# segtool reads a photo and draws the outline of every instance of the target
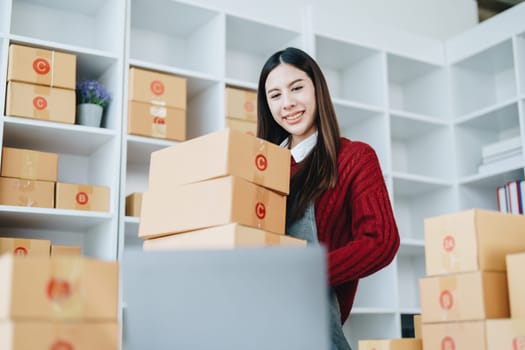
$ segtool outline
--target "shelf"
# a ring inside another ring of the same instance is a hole
[[[352,315],[389,315],[398,313],[396,308],[377,308],[357,307],[353,307],[351,311]]]
[[[131,135],[127,135],[127,161],[128,163],[149,165],[151,153],[158,150],[175,145],[179,142],[151,138]]]
[[[258,87],[256,83],[233,79],[226,79],[225,81],[226,85],[251,90],[257,91],[258,89]]]
[[[444,126],[449,124],[448,122],[438,118],[431,116],[424,115],[416,113],[393,109],[389,109],[389,114],[393,116],[406,119],[412,121],[418,121],[424,123],[432,124],[438,126]]]
[[[467,124],[476,119],[480,117],[485,117],[483,116],[494,114],[494,113],[499,114],[501,110],[504,110],[511,105],[515,104],[519,100],[516,98],[512,98],[481,109],[468,114],[464,116],[460,117],[456,120],[456,124],[459,125],[463,124]]]
[[[399,195],[404,196],[418,196],[426,193],[431,192],[452,186],[452,182],[442,180],[431,177],[410,174],[395,172],[393,174],[394,188],[394,192]]]
[[[515,40],[516,60],[516,67],[518,74],[518,82],[519,92],[522,98],[525,98],[525,31],[523,33],[517,36]]]
[[[397,307],[397,292],[392,292],[392,290],[386,290],[381,288],[377,288],[378,285],[388,285],[395,289],[397,285],[396,276],[396,268],[395,264],[391,264],[372,275],[360,279],[358,288],[354,303],[354,307],[358,308],[375,309],[386,309],[395,310]]]
[[[425,254],[425,244],[424,239],[420,239],[408,238],[401,237],[401,242],[400,247],[398,252],[398,256],[421,256]]]
[[[506,169],[500,169],[492,173],[486,174],[479,174],[462,178],[459,182],[460,185],[465,185],[489,189],[495,193],[496,187],[506,183],[506,182],[514,180],[523,178],[524,174],[524,170],[525,162],[522,164],[510,167]]]
[[[418,309],[420,306],[419,280],[426,275],[425,264],[425,259],[424,248],[419,250],[419,254],[398,254],[396,261],[398,269],[397,270],[398,275],[397,279],[399,286],[399,308],[403,310],[409,310]]]

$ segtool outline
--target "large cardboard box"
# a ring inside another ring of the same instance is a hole
[[[226,118],[226,128],[237,130],[249,135],[256,136],[257,134],[257,123],[255,122],[243,120],[234,119],[230,118]]]
[[[487,350],[500,350],[504,349],[521,350],[525,350],[525,318],[516,319],[508,319],[488,320],[485,322],[486,332]]]
[[[71,54],[50,50],[11,44],[9,50],[9,57],[7,79],[9,81],[18,81],[31,83],[74,90],[76,82],[76,56]]]
[[[76,104],[75,95],[75,91],[64,89],[11,81],[13,82],[8,82],[6,104],[6,115],[51,121],[71,124],[75,123]]]
[[[0,255],[8,253],[12,254],[16,256],[42,256],[47,257],[50,253],[50,247],[51,243],[49,240],[39,239],[10,238],[4,237],[0,237]]]
[[[5,350],[105,350],[119,350],[120,327],[117,322],[40,322],[36,321],[23,321],[0,322],[0,349]]]
[[[478,320],[509,317],[509,310],[507,280],[505,272],[469,272],[455,275],[428,277],[420,279],[421,314],[423,323]]]
[[[140,217],[142,202],[142,200],[143,194],[139,192],[135,192],[126,196],[125,209],[125,215],[128,216]]]
[[[81,248],[80,246],[60,245],[53,245],[55,244],[51,245],[51,251],[50,255],[53,257],[60,256],[81,256],[82,254]]]
[[[521,318],[525,319],[525,274],[524,270],[525,266],[525,252],[523,253],[507,255],[506,259],[509,294],[510,314],[512,318]]]
[[[0,177],[0,205],[23,206],[29,207],[54,208],[54,202],[55,182],[39,181],[13,178]]]
[[[359,350],[422,350],[422,343],[421,339],[409,338],[401,338],[399,339],[377,339],[363,340],[359,340],[358,345]]]
[[[58,172],[58,154],[31,150],[5,147],[2,148],[2,153],[1,176],[26,179],[48,181],[56,181]]]
[[[158,192],[152,191],[144,193],[139,228],[139,237],[150,238],[227,224],[234,222],[284,235],[286,206],[286,197],[240,178],[231,176],[211,180],[179,186],[167,187]]]
[[[225,105],[226,109],[225,113],[226,117],[256,122],[257,118],[257,92],[255,91],[248,90],[230,87],[226,87],[225,91],[226,101]]]
[[[56,320],[81,321],[116,321],[118,317],[118,263],[79,257],[26,257],[22,259],[9,255],[1,255],[0,263],[0,320],[32,320],[47,321]]]
[[[128,112],[128,133],[134,135],[145,136],[178,141],[182,141],[186,140],[186,111],[182,109],[157,105],[134,101],[130,101]]]
[[[425,231],[425,248],[426,272],[428,276],[473,271],[505,271],[505,258],[507,254],[525,251],[525,216],[502,213],[494,211],[474,209],[466,211],[425,219],[424,223]]]
[[[254,183],[284,194],[289,193],[290,169],[290,163],[291,155],[289,150],[260,139],[235,130],[223,129],[158,151],[152,152],[149,175],[149,190],[153,192],[162,192],[168,187],[179,184],[185,184],[230,175],[242,178]]]
[[[56,187],[56,208],[63,209],[85,210],[92,211],[109,211],[110,205],[110,191],[109,187],[66,183],[57,182]]]
[[[186,110],[186,104],[187,90],[186,85],[187,83],[185,78],[180,77],[165,73],[156,72],[132,67],[129,72],[129,100],[148,103],[158,106],[166,106]]]
[[[291,236],[276,234],[255,228],[233,223],[230,224],[208,228],[152,239],[145,240],[143,246],[144,250],[172,250],[195,249],[231,249],[239,247],[258,247],[279,245],[305,247],[307,242],[304,240],[295,238]]]

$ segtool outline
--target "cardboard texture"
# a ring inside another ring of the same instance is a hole
[[[225,92],[226,101],[225,105],[226,109],[225,113],[226,117],[255,122],[257,121],[257,92],[255,91],[248,90],[230,87],[226,87]]]
[[[423,323],[478,320],[509,317],[509,310],[507,280],[505,272],[471,272],[467,273],[444,276],[427,277],[419,280],[420,284],[421,314]]]
[[[187,82],[185,78],[165,73],[150,71],[134,67],[129,69],[129,100],[147,103],[159,106],[166,106],[186,110],[187,86]]]
[[[168,187],[179,184],[186,184],[231,175],[241,178],[284,194],[289,193],[290,167],[291,154],[289,150],[235,130],[226,129],[202,136],[152,153],[151,158],[149,176],[149,191],[154,192],[162,192]]]
[[[6,115],[36,119],[71,124],[75,124],[76,103],[74,90],[63,89],[12,81],[8,83],[7,89],[6,106]]]
[[[525,265],[525,251],[524,253],[507,255],[506,259],[509,294],[510,314],[512,318],[520,318],[525,319],[525,275],[524,271]]]
[[[120,341],[120,328],[117,322],[98,322],[94,323],[82,322],[54,322],[18,321],[16,322],[0,322],[0,349],[5,350],[95,350],[118,350]]]
[[[422,350],[422,343],[421,339],[407,338],[402,338],[398,339],[379,339],[363,340],[359,340],[358,345],[358,350]]]
[[[56,181],[58,173],[58,154],[31,150],[3,147],[2,152],[1,175],[0,176],[34,180],[51,181]]]
[[[286,197],[256,185],[243,179],[231,176],[180,186],[167,187],[162,191],[156,192],[152,191],[144,193],[139,228],[139,237],[151,238],[209,227],[223,225],[234,222],[284,235],[286,204]]]
[[[76,56],[71,54],[64,53],[53,50],[49,50],[19,45],[11,44],[9,48],[9,57],[7,79],[9,81],[17,81],[74,90],[76,82]]]
[[[142,193],[136,192],[126,196],[125,216],[129,216],[140,217],[142,202]]]
[[[50,255],[54,257],[59,256],[82,256],[81,247],[79,246],[57,245],[51,245],[51,251]]]
[[[421,323],[421,315],[414,315],[413,319],[414,329],[414,337],[419,339],[422,338]]]
[[[257,134],[257,124],[258,123],[249,121],[226,118],[225,122],[226,128],[231,128],[229,129],[237,130],[241,132],[252,136],[256,136]]]
[[[128,134],[158,138],[178,141],[182,141],[186,140],[186,111],[182,109],[163,106],[134,101],[130,101],[128,111]]]
[[[22,206],[29,207],[54,208],[54,199],[55,183],[53,182],[28,180],[12,178],[0,177],[0,205]]]
[[[118,263],[78,257],[26,257],[22,259],[3,254],[0,258],[0,311],[0,320],[21,320],[58,321],[62,320],[73,321],[117,321],[118,311]]]
[[[286,246],[291,246],[306,247],[306,241],[289,236],[276,234],[258,229],[233,223],[227,225],[219,226],[167,236],[154,239],[145,240],[143,245],[144,250],[167,250],[190,249],[231,249],[239,247],[257,247],[281,245]]]
[[[37,239],[11,238],[4,237],[0,237],[0,255],[8,253],[17,256],[41,256],[45,257],[49,256],[50,252],[50,247],[51,243],[49,240]]]
[[[425,231],[425,250],[426,270],[427,276],[473,271],[505,271],[505,258],[507,254],[525,251],[525,216],[502,213],[494,211],[474,209],[457,213],[425,219],[424,223]]]
[[[56,185],[56,208],[65,209],[97,211],[103,211],[108,212],[110,205],[110,187],[87,185],[63,183],[59,182]]]

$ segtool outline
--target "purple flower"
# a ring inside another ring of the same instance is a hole
[[[85,80],[76,83],[76,95],[78,104],[83,103],[90,103],[97,104],[103,107],[107,106],[111,99],[110,94],[102,84],[95,80]]]

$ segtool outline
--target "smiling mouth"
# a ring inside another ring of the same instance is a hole
[[[288,121],[293,121],[298,119],[303,115],[304,111],[299,111],[301,112],[294,113],[294,114],[283,117],[283,119],[287,120]]]

